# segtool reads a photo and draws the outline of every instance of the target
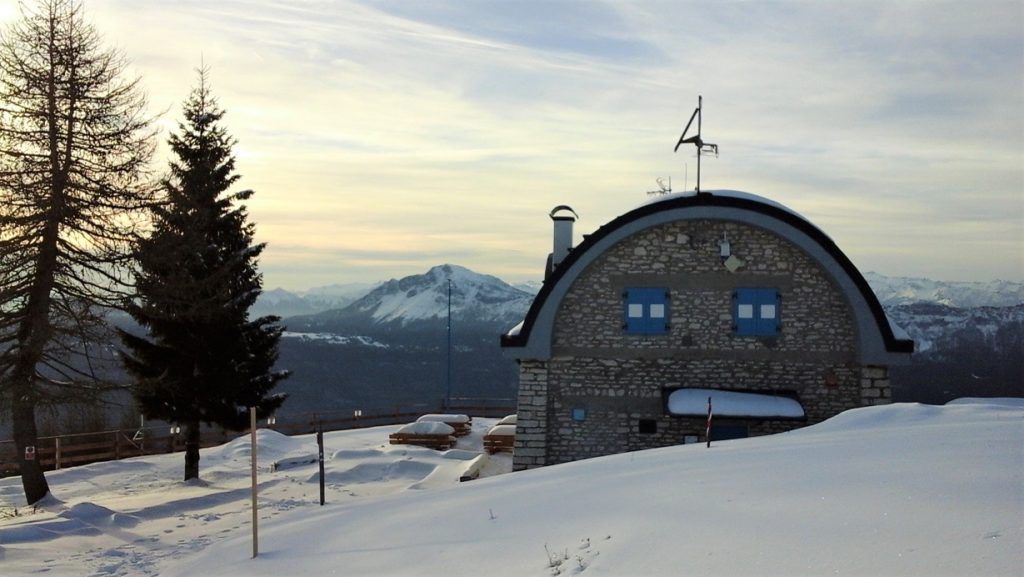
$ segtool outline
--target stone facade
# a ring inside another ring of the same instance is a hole
[[[849,408],[891,402],[887,367],[857,365],[855,325],[848,300],[816,261],[789,241],[765,229],[739,222],[707,219],[674,221],[641,230],[608,248],[577,277],[562,300],[555,317],[551,359],[520,361],[519,418],[514,459],[517,470],[610,454],[676,444],[704,437],[704,419],[671,416],[666,409],[667,396],[673,389],[693,387],[782,394],[797,398],[804,408],[806,420],[722,420],[718,423],[744,427],[749,435],[774,433],[821,421]],[[781,330],[776,336],[738,337],[734,329],[733,294],[738,288],[774,288],[781,296]],[[639,287],[665,288],[669,294],[669,329],[665,335],[637,335],[624,332],[624,290]],[[722,240],[728,241],[734,259],[727,268],[719,251]]]

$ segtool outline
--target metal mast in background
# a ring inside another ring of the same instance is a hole
[[[698,105],[691,117],[673,151],[678,151],[679,146],[685,143],[691,143],[695,145],[697,149],[697,162],[696,193],[701,194],[700,184],[701,182],[701,157],[704,153],[718,155],[718,145],[704,142],[701,135],[702,113],[702,96],[698,96]],[[696,117],[698,123],[696,135],[689,138],[685,137]]]
[[[452,365],[452,313],[451,309],[452,295],[452,283],[450,277],[448,280],[448,299],[447,322],[447,370],[445,406],[446,410],[451,404]]]

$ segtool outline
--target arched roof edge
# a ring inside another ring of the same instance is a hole
[[[628,226],[639,224],[660,213],[703,207],[720,207],[748,211],[791,226],[809,238],[839,265],[844,275],[855,288],[867,308],[882,339],[884,351],[867,352],[868,359],[879,362],[892,361],[913,352],[913,341],[896,338],[880,303],[864,277],[837,245],[822,231],[798,214],[775,203],[758,201],[753,195],[737,196],[706,194],[680,196],[643,205],[614,219],[586,237],[566,258],[545,282],[535,298],[518,332],[501,336],[501,345],[507,356],[515,358],[550,358],[550,334],[544,335],[548,342],[531,346],[538,318],[553,295],[560,301],[573,281],[597,255],[591,255],[592,251],[615,233]],[[553,322],[554,309],[550,313]]]

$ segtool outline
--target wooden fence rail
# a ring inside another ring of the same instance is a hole
[[[184,434],[171,434],[169,427],[163,426],[41,437],[37,440],[36,457],[45,471],[92,463],[148,455],[184,451]],[[347,410],[344,417],[310,413],[276,416],[277,423],[265,427],[289,435],[314,433],[320,426],[325,431],[333,431],[408,423],[425,413],[436,412],[456,412],[483,417],[500,417],[515,411],[514,406],[507,399],[505,403],[470,404],[442,406],[419,406],[412,408],[396,408],[392,410],[377,410],[367,415]],[[16,475],[19,469],[14,440],[1,440],[0,445],[0,477]],[[202,430],[200,443],[203,448],[217,446],[243,434],[212,428]]]

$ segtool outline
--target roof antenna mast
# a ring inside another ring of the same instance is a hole
[[[701,163],[700,159],[702,155],[711,155],[718,156],[718,145],[704,142],[701,137],[702,103],[702,96],[698,96],[698,106],[693,113],[673,151],[677,152],[680,145],[687,143],[691,143],[695,145],[697,149],[697,176],[696,193],[701,195],[700,182],[700,169]],[[696,135],[688,138],[686,136],[695,118],[697,119],[697,130]]]

